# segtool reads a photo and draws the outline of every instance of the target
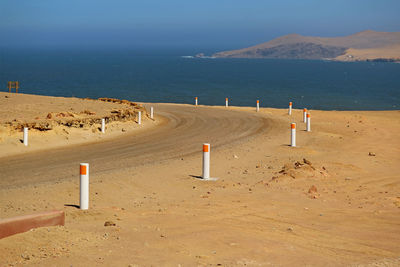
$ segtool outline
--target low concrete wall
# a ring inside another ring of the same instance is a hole
[[[65,223],[65,215],[64,211],[50,211],[31,215],[27,215],[16,217],[4,219],[0,219],[0,239],[9,236],[19,233],[25,232],[31,229],[36,228],[49,226],[64,225]]]

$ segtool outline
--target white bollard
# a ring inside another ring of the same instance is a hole
[[[291,115],[292,113],[292,102],[289,102],[289,109],[288,114]]]
[[[106,119],[102,118],[101,123],[101,132],[104,133],[105,133],[105,120]]]
[[[206,143],[204,143],[203,146],[203,169],[202,178],[205,179],[209,179],[210,177],[210,144]]]
[[[296,147],[296,123],[291,123],[291,145],[292,147]]]
[[[303,122],[306,123],[306,120],[307,110],[305,107],[303,110]]]
[[[310,120],[311,122],[311,117],[309,113],[307,113],[307,118],[306,131],[309,131],[307,132],[311,131],[311,124]]]
[[[228,106],[228,98],[225,99],[226,104],[225,104],[227,108]]]
[[[154,109],[152,106],[150,109],[150,118],[153,119],[154,119]]]
[[[259,112],[259,100],[257,100],[256,107],[256,111]]]
[[[81,163],[80,166],[80,209],[83,210],[87,210],[89,207],[89,164],[87,163]]]
[[[197,107],[198,103],[198,97],[195,97],[195,104]]]
[[[141,125],[141,111],[139,111],[138,114],[138,124]]]
[[[23,144],[26,146],[28,146],[28,128],[26,127],[24,127],[23,132]]]

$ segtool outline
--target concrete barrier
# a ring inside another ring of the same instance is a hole
[[[64,211],[46,211],[48,212],[37,213],[39,214],[27,215],[4,219],[0,219],[0,239],[6,237],[16,234],[25,232],[31,229],[35,228],[53,226],[61,225],[61,226],[65,224],[65,216]]]

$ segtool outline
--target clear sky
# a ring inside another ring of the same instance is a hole
[[[0,46],[40,46],[44,47],[73,46],[150,46],[154,47],[161,46],[217,47],[236,48],[261,43],[282,35],[293,33],[315,36],[336,36],[347,35],[368,29],[380,31],[400,31],[400,0],[233,0],[61,0],[0,0]]]

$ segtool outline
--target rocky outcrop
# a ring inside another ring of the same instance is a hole
[[[25,126],[32,130],[43,131],[48,131],[53,129],[57,126],[63,126],[77,128],[91,127],[96,124],[100,124],[103,117],[107,122],[120,121],[137,121],[138,111],[142,112],[143,117],[147,115],[146,109],[142,106],[136,103],[126,100],[122,100],[107,98],[101,98],[100,101],[119,103],[125,105],[118,109],[114,109],[110,111],[110,113],[104,116],[96,116],[96,113],[89,110],[84,110],[78,113],[68,112],[60,112],[54,113],[52,112],[48,113],[46,117],[42,119],[36,117],[35,121],[27,122],[20,121],[16,119],[12,121],[3,123],[1,126],[5,127],[12,131],[22,131]]]
[[[400,32],[378,32],[368,30],[348,36],[329,38],[303,36],[296,34],[291,34],[277,38],[265,43],[242,49],[220,52],[213,55],[213,57],[222,58],[266,58],[289,59],[327,59],[345,61],[350,61],[367,60],[391,62],[400,60]]]

